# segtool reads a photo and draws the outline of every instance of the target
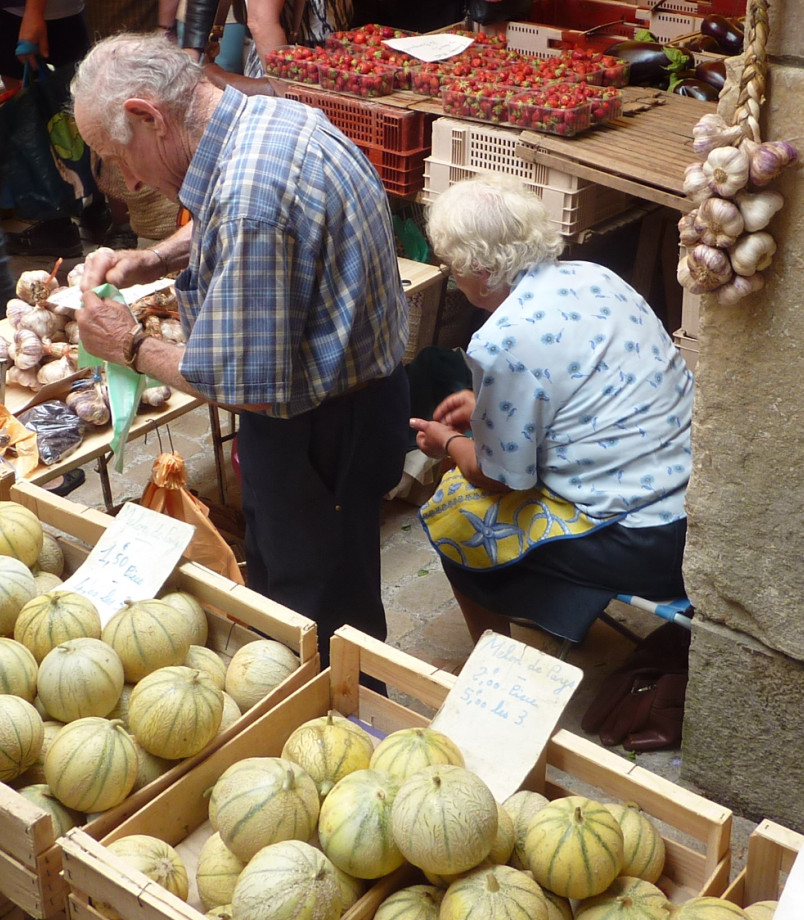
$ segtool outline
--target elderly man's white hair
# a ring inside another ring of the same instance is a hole
[[[189,129],[193,130],[195,88],[204,77],[202,67],[162,34],[120,33],[109,37],[96,44],[83,59],[71,83],[73,104],[82,108],[111,142],[124,145],[130,141],[131,131],[123,106],[127,99],[136,97],[160,103]]]
[[[485,271],[489,272],[487,287],[492,291],[504,285],[511,286],[521,271],[532,265],[556,260],[565,246],[559,232],[549,220],[542,202],[515,177],[502,173],[490,173],[459,181],[439,195],[429,207],[427,230],[435,254],[458,275],[470,275]]]

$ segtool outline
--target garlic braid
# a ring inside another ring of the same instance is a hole
[[[766,83],[767,67],[766,45],[769,33],[769,0],[748,0],[746,15],[748,24],[744,66],[742,72],[733,124],[741,126],[745,135],[758,143],[762,142],[759,123],[761,106],[764,100]]]

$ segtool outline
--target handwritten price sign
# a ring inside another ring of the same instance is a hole
[[[181,557],[193,535],[196,527],[130,502],[125,504],[82,565],[64,584],[65,589],[72,590],[92,600],[99,612],[103,626],[123,606],[126,600],[141,600],[155,597]]]
[[[432,722],[432,727],[447,734],[462,750],[467,768],[480,775],[500,802],[516,791],[537,761],[555,728],[562,712],[580,683],[584,674],[580,669],[512,639],[487,631],[480,639],[463,668],[457,682]]]

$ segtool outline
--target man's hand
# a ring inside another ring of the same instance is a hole
[[[84,306],[76,311],[76,319],[78,323],[80,339],[85,349],[94,357],[123,365],[125,361],[126,350],[136,323],[130,309],[125,305],[111,299],[101,299],[91,291],[86,291],[83,298]]]
[[[93,251],[86,257],[81,282],[81,291],[89,291],[105,282],[120,288],[127,287],[137,283],[145,283],[157,280],[165,275],[165,265],[158,255],[151,249],[135,250],[114,250],[104,247]]]

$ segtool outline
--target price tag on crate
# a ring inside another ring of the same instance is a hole
[[[74,591],[92,600],[99,612],[102,624],[105,625],[127,600],[143,600],[155,597],[181,557],[196,530],[194,526],[131,502],[126,502],[82,565],[63,585],[63,589]]]
[[[449,736],[462,751],[467,767],[483,779],[500,803],[519,788],[537,761],[554,730],[563,711],[583,678],[582,670],[513,639],[487,630],[481,637],[462,669],[458,679],[430,725]]]

